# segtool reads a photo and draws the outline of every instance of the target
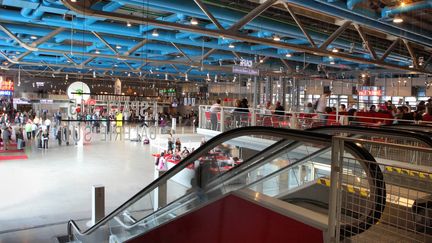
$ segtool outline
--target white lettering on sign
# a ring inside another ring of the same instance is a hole
[[[245,67],[252,67],[253,65],[253,61],[251,60],[249,60],[241,58],[240,61],[240,66]]]

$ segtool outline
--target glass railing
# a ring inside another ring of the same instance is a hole
[[[295,174],[300,174],[296,168],[312,163],[324,163],[318,157],[329,153],[331,136],[301,131],[260,127],[236,129],[213,138],[171,169],[163,173],[160,177],[113,212],[93,226],[85,231],[81,231],[78,225],[72,220],[69,224],[69,233],[71,238],[84,242],[100,242],[108,240],[122,242],[135,236],[149,231],[158,226],[182,215],[196,208],[204,205],[232,191],[248,187],[254,189],[261,188],[269,195],[275,195],[274,189],[275,181],[267,182],[271,177],[277,176],[280,171],[288,170]],[[306,174],[302,179],[300,175],[289,183],[292,187],[301,185],[301,181],[305,182],[314,179]],[[350,152],[357,149],[356,156],[367,152],[353,145]],[[260,180],[266,180],[266,185],[258,186]],[[283,189],[279,184],[278,188]]]
[[[369,127],[376,127],[394,125],[404,126],[419,125],[429,127],[432,131],[432,122],[417,120],[407,120],[394,118],[392,113],[380,112],[357,112],[351,115],[346,112],[313,113],[280,111],[264,109],[244,108],[228,107],[224,106],[217,112],[210,112],[211,106],[203,105],[199,107],[199,128],[222,132],[241,127],[254,126],[262,126],[280,128],[303,129],[324,126],[332,126],[347,125]]]

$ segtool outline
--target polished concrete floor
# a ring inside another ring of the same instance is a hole
[[[2,195],[0,202],[0,242],[54,242],[55,236],[64,235],[66,231],[66,222],[70,219],[77,219],[84,226],[91,216],[91,189],[93,185],[103,185],[105,189],[106,210],[107,214],[120,205],[141,189],[154,180],[154,159],[150,154],[158,152],[167,145],[167,135],[158,135],[156,140],[151,141],[151,145],[128,141],[108,141],[104,142],[92,140],[92,144],[59,146],[51,139],[50,148],[46,150],[37,149],[35,144],[26,147],[26,153],[29,158],[25,160],[18,160],[0,161],[0,195]],[[201,136],[190,133],[186,130],[182,130],[185,134],[174,135],[181,138],[184,146],[196,148],[201,140]]]

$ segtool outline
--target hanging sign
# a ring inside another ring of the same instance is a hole
[[[359,96],[382,96],[382,90],[359,90],[358,93]]]

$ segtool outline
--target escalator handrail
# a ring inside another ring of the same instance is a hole
[[[315,143],[330,144],[331,139],[330,135],[299,130],[265,127],[246,127],[234,129],[220,134],[207,141],[203,146],[198,148],[188,156],[164,174],[156,179],[143,189],[137,193],[119,207],[92,226],[84,231],[82,231],[74,220],[70,220],[68,223],[68,233],[69,237],[72,237],[72,227],[81,236],[88,235],[97,230],[98,228],[106,223],[117,215],[121,213],[137,201],[161,185],[167,182],[172,177],[185,168],[191,163],[193,163],[210,150],[224,142],[237,137],[255,135],[265,135],[277,137],[283,139],[290,139],[308,143]]]
[[[335,131],[343,133],[346,132],[356,132],[361,134],[359,135],[369,135],[374,136],[379,135],[383,135],[396,138],[405,138],[410,137],[414,140],[417,140],[431,147],[432,147],[432,136],[427,136],[424,132],[413,130],[399,130],[395,134],[395,129],[383,127],[377,128],[371,128],[351,126],[322,126],[306,129],[306,131],[319,132],[327,130],[330,131]]]

